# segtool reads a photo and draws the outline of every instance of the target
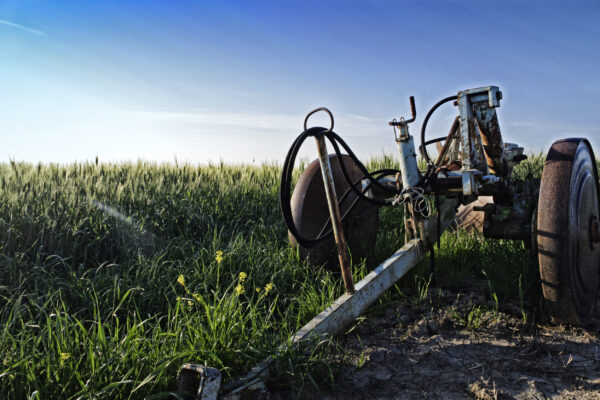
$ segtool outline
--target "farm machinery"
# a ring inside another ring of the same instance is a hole
[[[334,236],[343,278],[348,294],[355,291],[350,273],[347,249],[355,247],[358,254],[373,245],[377,231],[377,208],[388,205],[404,207],[404,225],[406,242],[414,247],[418,260],[439,241],[440,235],[455,219],[457,208],[472,203],[481,196],[492,196],[493,201],[471,208],[483,214],[483,233],[485,237],[522,240],[537,250],[543,293],[550,314],[554,322],[580,324],[588,317],[594,308],[600,272],[599,200],[597,167],[592,149],[587,139],[573,138],[558,140],[551,147],[545,162],[539,187],[513,182],[511,175],[513,167],[524,159],[523,148],[503,141],[496,111],[503,96],[496,85],[461,91],[436,103],[426,115],[421,130],[419,151],[426,163],[426,170],[419,170],[413,136],[409,133],[409,126],[416,118],[414,98],[410,98],[411,118],[395,120],[389,123],[393,128],[400,155],[400,170],[367,171],[340,137],[333,132],[333,117],[327,109],[316,109],[329,113],[331,127],[306,129],[293,145],[286,161],[282,183],[281,204],[292,242],[299,245],[301,254],[314,263],[325,262],[333,246],[329,234]],[[289,193],[290,169],[299,144],[310,135],[316,138],[319,157],[301,175],[291,197]],[[427,140],[426,131],[429,118],[441,105],[451,101],[459,110],[447,136]],[[431,158],[426,146],[437,144],[438,158]],[[325,137],[332,144],[336,154],[327,155]],[[341,154],[340,144],[348,154]]]
[[[434,273],[434,245],[439,242],[441,234],[454,223],[459,207],[471,206],[472,211],[482,214],[482,233],[489,238],[524,240],[538,255],[543,294],[552,319],[559,323],[582,324],[590,317],[595,307],[600,275],[599,191],[596,162],[590,143],[585,138],[571,138],[555,141],[547,155],[539,185],[526,185],[512,179],[513,167],[525,159],[522,147],[503,141],[496,111],[502,98],[502,93],[496,85],[461,91],[436,103],[425,116],[421,129],[419,151],[424,161],[420,169],[414,139],[408,128],[417,118],[414,98],[410,97],[411,118],[389,121],[399,152],[399,169],[367,170],[340,136],[334,132],[334,117],[328,109],[320,108],[309,113],[304,122],[304,130],[291,146],[284,164],[281,182],[280,203],[291,241],[303,258],[314,264],[339,264],[346,292],[293,336],[290,343],[297,343],[315,335],[335,335],[355,319],[372,303],[430,252],[431,268]],[[403,246],[355,285],[351,273],[350,258],[367,254],[374,246],[378,228],[378,209],[383,206],[402,207],[405,242]],[[441,105],[452,102],[458,112],[447,135],[431,139],[427,139],[427,126],[431,116]],[[247,374],[221,388],[221,394],[232,396],[260,384],[261,378],[268,374],[272,359],[260,363]],[[304,169],[292,191],[294,163],[300,147],[310,136],[317,141],[318,158]],[[199,398],[210,398],[219,389],[214,384],[214,370],[195,367],[207,395]],[[309,118],[316,112],[326,112],[330,119],[330,127],[308,127]],[[183,373],[192,374],[193,366],[180,373],[180,386],[186,383]],[[476,201],[484,196],[494,200],[473,207]],[[432,157],[427,149],[435,144],[438,156]],[[328,153],[326,139],[335,151]]]

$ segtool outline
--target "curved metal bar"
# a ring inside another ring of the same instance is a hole
[[[334,125],[334,118],[330,110],[324,107],[320,107],[318,108],[313,110],[306,115],[304,122],[304,129],[306,132],[307,128],[307,123],[310,116],[320,111],[322,111],[326,112],[329,116],[331,123],[330,128],[326,131],[323,133],[328,133],[333,131]]]

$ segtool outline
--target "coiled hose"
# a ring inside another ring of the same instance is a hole
[[[329,223],[328,219],[316,238],[306,238],[299,233],[294,223],[291,208],[291,187],[293,168],[298,152],[304,141],[309,137],[319,138],[324,137],[330,142],[339,160],[342,173],[349,187],[346,191],[338,200],[339,205],[352,192],[356,193],[356,198],[342,217],[342,221],[346,219],[360,199],[379,206],[391,206],[392,202],[370,198],[364,195],[373,185],[394,197],[401,194],[403,190],[380,184],[378,180],[384,176],[400,173],[398,169],[385,169],[369,172],[339,135],[333,131],[333,117],[330,111],[319,107],[308,114],[304,122],[304,130],[295,140],[289,150],[285,159],[282,174],[280,188],[280,205],[284,220],[289,230],[300,245],[306,248],[311,248],[331,236],[333,229],[327,229]],[[435,110],[445,103],[457,99],[457,96],[450,96],[438,102],[430,109],[425,118],[421,131],[421,142],[420,151],[427,163],[427,170],[415,187],[424,188],[429,183],[436,179],[435,166],[429,157],[426,150],[425,132],[428,121]],[[308,118],[317,111],[325,111],[329,114],[332,123],[329,129],[321,127],[306,128]],[[361,178],[352,183],[343,161],[340,145],[352,159],[363,174]],[[362,191],[357,189],[356,185],[365,179],[369,179],[369,183]],[[432,141],[444,140],[440,138]]]
[[[342,173],[349,187],[346,191],[338,200],[339,205],[352,191],[356,194],[356,198],[342,217],[342,221],[348,216],[360,199],[379,206],[387,206],[392,204],[384,200],[368,198],[365,194],[373,185],[392,196],[400,194],[400,190],[381,184],[378,180],[382,177],[388,175],[394,175],[400,171],[396,169],[385,169],[369,172],[339,135],[329,129],[318,127],[313,127],[306,130],[299,135],[293,143],[288,152],[284,162],[280,188],[280,205],[284,220],[289,230],[300,245],[306,248],[311,248],[331,236],[333,229],[327,229],[328,220],[316,238],[306,238],[299,233],[294,223],[291,208],[291,188],[293,168],[299,150],[305,140],[310,137],[325,137],[331,144],[339,160]],[[352,182],[343,161],[340,146],[347,152],[363,174],[362,178]],[[368,179],[370,183],[361,191],[356,186],[364,179]]]

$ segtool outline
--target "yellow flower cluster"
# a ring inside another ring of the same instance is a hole
[[[245,289],[242,284],[244,283],[248,275],[244,272],[243,271],[239,273],[238,278],[239,283],[238,284],[235,288],[235,291],[238,296],[244,293],[245,293]]]
[[[180,274],[177,279],[177,283],[182,286],[185,290],[187,294],[190,294],[190,292],[186,286],[186,283],[185,278],[183,274]],[[185,300],[188,306],[192,306],[193,302],[189,298],[185,298],[177,297],[176,299],[178,302],[184,300]],[[199,301],[197,297],[195,297],[199,295],[193,294],[192,295],[196,301]]]
[[[265,287],[265,293],[269,293],[274,287],[274,285],[272,283],[268,283]]]
[[[64,365],[65,361],[69,359],[71,356],[71,354],[66,352],[61,352],[60,355],[60,364],[61,366]]]
[[[222,262],[223,258],[223,252],[221,251],[217,251],[215,257],[215,259],[219,265]]]
[[[241,271],[238,275],[238,284],[234,287],[235,294],[239,296],[245,293],[245,289],[243,285],[246,280],[247,280],[248,276],[247,272]],[[191,294],[194,300],[200,303],[202,299],[200,295],[196,294],[190,293],[187,287],[184,275],[180,274],[177,279],[177,283],[186,289],[186,293]],[[264,288],[264,290],[259,287],[255,289],[257,293],[261,293],[261,297],[266,295],[275,288],[274,287],[273,283],[268,283]],[[215,260],[219,263],[223,260],[223,253],[221,250],[216,252]],[[177,301],[185,300],[190,307],[193,303],[188,297],[188,299],[177,297]]]
[[[265,295],[269,293],[269,292],[273,290],[274,286],[272,283],[268,283],[264,288],[264,296]],[[259,287],[258,287],[255,289],[257,293],[260,293],[263,289],[262,289]]]
[[[240,284],[239,284],[235,287],[235,291],[238,296],[244,293],[245,293],[245,291],[244,287]]]

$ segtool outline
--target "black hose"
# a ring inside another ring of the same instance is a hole
[[[435,110],[445,103],[450,101],[457,100],[457,96],[455,95],[441,100],[432,107],[426,115],[421,130],[421,144],[419,148],[420,153],[428,164],[432,164],[432,161],[429,156],[426,149],[427,144],[425,140],[425,135],[426,129],[429,119]]]
[[[355,193],[357,197],[341,219],[344,220],[360,199],[379,206],[391,205],[388,202],[367,197],[364,193],[373,185],[393,195],[398,195],[401,191],[379,183],[378,179],[386,175],[397,174],[400,170],[386,169],[370,173],[351,150],[347,144],[334,132],[329,129],[314,127],[306,130],[297,137],[290,148],[284,162],[280,187],[280,205],[284,220],[289,230],[301,246],[309,248],[326,239],[332,234],[332,229],[324,233],[322,228],[320,235],[313,239],[304,237],[298,231],[294,223],[291,208],[291,186],[294,163],[300,148],[305,140],[309,137],[325,137],[332,145],[339,160],[342,173],[349,187],[337,203],[341,203],[351,191]],[[343,160],[340,146],[349,154],[364,176],[355,182],[351,181]],[[368,179],[369,183],[366,188],[361,191],[355,186],[364,179]]]
[[[291,208],[291,193],[290,189],[294,164],[299,150],[303,143],[308,137],[325,138],[330,142],[339,160],[342,173],[349,187],[338,201],[339,205],[351,191],[355,193],[357,197],[342,217],[342,221],[348,216],[360,199],[378,206],[387,206],[392,204],[387,201],[369,198],[364,194],[371,186],[375,186],[393,196],[400,194],[402,189],[396,189],[382,184],[378,181],[382,176],[395,174],[401,171],[392,169],[369,172],[339,135],[332,131],[333,125],[333,117],[327,109],[316,109],[307,115],[305,122],[305,130],[295,140],[289,150],[284,163],[280,188],[280,205],[284,220],[289,230],[300,245],[306,248],[310,248],[332,235],[332,228],[325,232],[329,219],[319,234],[315,239],[303,237],[298,231],[294,223]],[[449,101],[456,100],[458,96],[450,96],[440,101],[433,106],[425,117],[421,131],[421,142],[420,151],[428,165],[427,170],[416,185],[423,188],[435,179],[435,166],[429,157],[426,150],[425,132],[429,118],[438,107]],[[332,122],[332,126],[328,129],[320,127],[306,128],[307,119],[313,113],[323,110],[328,112]],[[363,176],[355,182],[351,181],[342,156],[340,145],[357,165]],[[361,191],[355,186],[364,179],[369,179],[368,185]]]

